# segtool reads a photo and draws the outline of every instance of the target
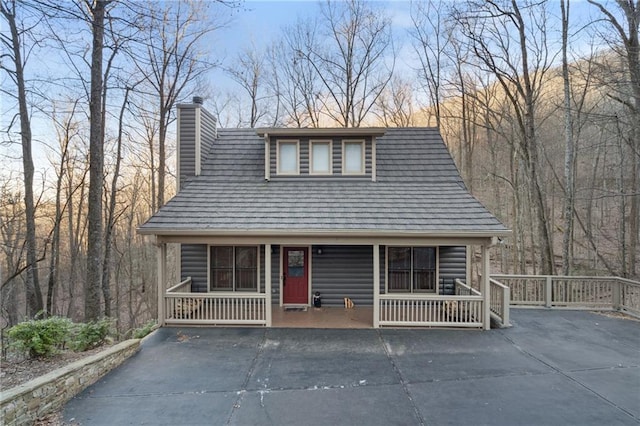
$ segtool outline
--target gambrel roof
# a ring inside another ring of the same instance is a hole
[[[265,181],[265,139],[253,129],[221,129],[203,161],[201,175],[189,178],[180,192],[138,229],[142,234],[171,235],[208,235],[242,233],[279,233],[288,235],[309,234],[418,234],[424,236],[498,236],[510,233],[485,207],[468,192],[452,159],[436,128],[388,128],[384,135],[376,138],[376,178],[347,179],[338,177],[318,178],[279,178]]]

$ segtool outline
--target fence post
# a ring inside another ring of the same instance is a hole
[[[545,306],[549,309],[552,305],[552,277],[550,276],[546,276],[545,287]]]
[[[502,318],[504,327],[509,327],[510,323],[510,289],[509,287],[505,287],[504,289],[503,287],[503,297],[502,301],[503,307]]]
[[[620,280],[616,278],[613,282],[612,289],[612,299],[613,309],[617,311],[621,311],[621,288],[622,284]]]

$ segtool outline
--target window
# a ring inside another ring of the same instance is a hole
[[[387,288],[389,292],[436,292],[436,251],[435,247],[388,247],[387,257],[388,267]]]
[[[343,141],[343,151],[342,174],[365,174],[364,149],[364,141]]]
[[[289,175],[295,175],[299,174],[299,145],[298,141],[277,141],[277,170],[278,174]]]
[[[332,141],[310,141],[310,174],[332,174]]]
[[[210,249],[210,291],[258,291],[258,248],[251,246],[212,246]]]

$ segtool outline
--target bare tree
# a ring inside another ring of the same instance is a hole
[[[631,167],[631,202],[629,218],[629,238],[628,263],[630,268],[629,274],[636,275],[638,243],[640,236],[640,166],[640,43],[639,39],[640,25],[640,0],[616,0],[617,8],[613,8],[607,3],[595,0],[587,0],[590,4],[594,5],[609,25],[616,38],[609,41],[611,47],[623,60],[625,64],[625,76],[620,80],[625,83],[610,86],[607,95],[625,107],[630,115],[629,126],[631,134],[628,141],[632,156]]]
[[[103,78],[103,56],[106,10],[111,0],[84,0],[92,30],[90,101],[89,107],[90,117],[89,156],[89,170],[88,215],[87,266],[85,286],[85,320],[96,320],[100,314],[100,301],[103,252],[103,205],[102,194],[104,183],[104,129],[103,96],[104,85]]]
[[[459,9],[455,16],[483,68],[494,75],[507,96],[513,109],[518,130],[519,153],[525,170],[536,228],[536,234],[539,239],[541,272],[545,274],[553,274],[554,268],[552,241],[545,203],[545,196],[542,185],[539,156],[540,147],[536,133],[536,107],[545,76],[552,64],[547,42],[546,17],[546,1],[536,2],[529,1],[522,3],[514,0],[467,1],[465,9]]]
[[[441,1],[429,0],[425,2],[417,2],[412,4],[411,15],[413,26],[409,32],[412,38],[412,44],[420,63],[418,70],[418,78],[430,100],[430,106],[434,113],[437,127],[441,128],[441,108],[444,102],[443,85],[445,81],[444,74],[445,69],[450,65],[446,51],[450,42],[449,31],[445,26],[445,4]]]
[[[562,252],[563,263],[562,264],[562,271],[563,275],[569,275],[572,268],[572,254],[570,249],[573,239],[575,196],[575,187],[574,180],[575,174],[574,167],[575,163],[574,152],[573,123],[571,109],[572,104],[571,93],[571,84],[567,52],[568,48],[568,41],[570,2],[569,0],[560,0],[562,27],[562,68],[564,103],[565,129],[565,150],[564,173],[565,180],[564,221]]]
[[[409,80],[396,76],[390,82],[378,99],[376,103],[376,108],[375,112],[384,126],[389,127],[393,126],[398,127],[405,127],[414,126],[416,123],[417,112],[414,106],[413,95],[414,91]]]
[[[369,3],[361,0],[350,0],[343,3],[328,1],[320,6],[320,33],[322,40],[305,46],[296,53],[308,61],[315,71],[327,93],[327,99],[322,112],[339,125],[345,127],[359,127],[370,111],[392,77],[395,61],[392,41],[390,20],[379,10],[374,10]]]
[[[7,54],[14,69],[8,69],[3,62],[0,66],[12,79],[17,89],[17,99],[19,110],[18,116],[20,123],[20,134],[22,150],[22,157],[26,226],[26,246],[27,250],[26,263],[26,287],[28,315],[33,316],[42,310],[44,306],[39,281],[37,263],[37,255],[38,249],[36,239],[36,227],[35,220],[36,210],[34,200],[33,187],[34,169],[32,149],[32,135],[25,83],[25,74],[24,69],[26,58],[22,59],[23,39],[28,28],[19,30],[17,21],[18,3],[14,0],[1,0],[0,5],[0,12],[6,21],[9,28],[9,36],[3,33],[0,39],[7,49]]]
[[[266,113],[266,109],[262,102],[266,97],[266,83],[265,56],[257,50],[255,46],[251,46],[239,51],[234,64],[226,69],[227,74],[237,83],[248,96],[250,105],[249,109],[250,113],[247,125],[252,128],[263,118]]]
[[[296,127],[319,127],[323,101],[321,90],[322,85],[313,66],[304,56],[301,52],[305,51],[309,46],[316,46],[318,42],[317,29],[317,21],[311,20],[298,20],[296,24],[283,28],[283,38],[272,47],[269,59],[273,71],[273,80],[278,79],[278,90],[273,90],[284,110],[285,119],[287,124],[293,123]]]
[[[158,104],[159,123],[158,140],[157,205],[153,206],[154,211],[164,204],[166,187],[166,150],[168,126],[173,119],[171,112],[178,99],[188,94],[188,85],[212,67],[202,46],[205,36],[218,27],[208,20],[206,3],[181,0],[180,1],[167,3],[160,10],[154,4],[149,8],[144,53],[130,52],[137,68],[151,88],[149,93]],[[146,9],[150,4],[144,4]]]

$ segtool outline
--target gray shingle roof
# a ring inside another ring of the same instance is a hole
[[[286,231],[290,234],[297,232],[406,232],[428,234],[467,233],[471,235],[500,235],[508,231],[484,206],[468,193],[450,155],[437,131],[431,128],[392,128],[376,140],[377,160],[377,181],[341,179],[312,179],[264,180],[264,140],[252,129],[221,130],[203,166],[201,175],[190,180],[183,189],[140,228],[140,232],[150,234],[202,233],[211,234],[217,231]]]

